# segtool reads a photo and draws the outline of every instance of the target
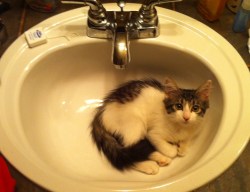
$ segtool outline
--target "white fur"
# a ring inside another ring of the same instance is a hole
[[[163,107],[163,101],[165,97],[164,93],[157,90],[154,88],[150,87],[148,88],[144,88],[141,93],[139,97],[134,100],[133,102],[129,102],[125,104],[113,103],[107,105],[104,112],[103,117],[103,121],[107,130],[112,133],[117,133],[122,135],[124,140],[124,145],[127,146],[131,145],[146,137],[148,131],[147,128],[155,118],[157,115],[162,113]]]
[[[159,168],[158,164],[154,161],[150,160],[146,160],[146,161],[136,163],[133,168],[138,171],[151,175],[154,175],[158,173],[159,172]]]

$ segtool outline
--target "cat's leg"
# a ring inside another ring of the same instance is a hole
[[[159,152],[158,151],[154,151],[156,152],[151,153],[149,157],[149,159],[154,161],[158,163],[159,166],[165,166],[171,163],[172,159],[168,157],[167,157]]]
[[[132,168],[138,171],[146,174],[153,175],[157,174],[159,171],[159,166],[155,161],[149,160],[145,160],[147,161],[138,162],[134,164]]]
[[[134,164],[133,169],[134,169],[141,172],[151,175],[157,174],[159,171],[159,166],[165,166],[169,164],[172,160],[172,159],[161,154],[160,152],[156,151],[151,154],[150,154],[149,158],[150,160],[139,162]]]
[[[190,144],[190,141],[186,140],[187,141],[180,141],[178,144],[178,156],[181,156],[182,157],[186,155],[187,153],[188,148]]]
[[[148,138],[151,143],[157,150],[158,151],[164,155],[168,157],[172,158],[176,157],[178,152],[177,150],[177,146],[169,143],[163,139],[161,138],[157,135],[148,135]]]

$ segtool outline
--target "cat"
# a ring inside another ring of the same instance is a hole
[[[132,80],[121,85],[112,91],[104,98],[102,106],[98,107],[94,118],[91,124],[92,128],[91,132],[92,138],[99,151],[103,152],[112,165],[119,170],[133,169],[148,174],[157,174],[160,166],[165,166],[169,164],[175,156],[185,156],[192,137],[196,136],[200,129],[200,124],[209,106],[209,97],[211,90],[212,81],[208,80],[197,89],[185,89],[179,88],[174,80],[166,78],[164,85],[155,79]]]

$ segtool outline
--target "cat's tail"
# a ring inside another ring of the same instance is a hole
[[[121,143],[122,139],[119,135],[113,134],[112,134],[106,130],[104,126],[102,121],[102,117],[103,109],[101,108],[100,107],[92,123],[92,137],[94,142],[96,143],[98,150],[103,152],[112,165],[116,168],[120,170],[124,170],[131,167],[132,166],[137,162],[143,161],[147,159],[150,154],[155,151],[155,149],[147,139],[140,140],[139,142],[133,145],[128,147],[124,147]]]

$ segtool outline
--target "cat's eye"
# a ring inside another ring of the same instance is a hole
[[[198,113],[202,110],[201,109],[199,105],[195,105],[192,107],[192,111],[196,113]]]
[[[183,105],[179,103],[178,103],[174,105],[175,110],[183,110]]]

